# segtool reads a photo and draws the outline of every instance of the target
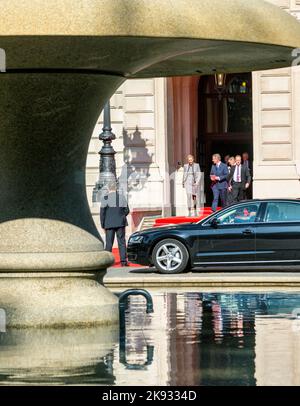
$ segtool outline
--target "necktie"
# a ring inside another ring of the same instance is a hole
[[[240,169],[240,165],[238,165],[237,168],[237,182],[241,182]]]

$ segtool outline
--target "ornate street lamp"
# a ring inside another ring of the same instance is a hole
[[[112,141],[116,139],[115,135],[112,131],[111,125],[110,106],[110,101],[107,101],[104,108],[104,121],[102,133],[99,136],[99,140],[104,142],[101,150],[99,153],[100,157],[99,172],[99,178],[93,190],[93,203],[100,201],[100,192],[104,189],[112,182],[116,182],[116,170],[115,155],[116,153],[112,146]]]

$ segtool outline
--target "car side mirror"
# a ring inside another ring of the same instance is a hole
[[[211,227],[214,228],[218,228],[218,226],[220,223],[220,221],[216,218],[215,218],[211,220],[210,223]]]

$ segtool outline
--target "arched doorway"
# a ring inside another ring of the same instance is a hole
[[[250,163],[253,159],[253,135],[252,104],[252,78],[251,73],[242,73],[238,74],[227,75],[222,90],[217,88],[214,76],[205,76],[201,77],[198,88],[199,102],[197,150],[197,155],[202,169],[205,175],[205,184],[206,204],[210,206],[212,199],[212,193],[210,189],[210,178],[211,160],[212,154],[217,153],[221,155],[223,160],[226,155],[234,156],[248,151]]]

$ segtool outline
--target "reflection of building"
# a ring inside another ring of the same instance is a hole
[[[256,318],[255,323],[255,333],[256,337],[255,344],[255,362],[256,368],[255,377],[258,386],[300,386],[300,317],[299,294],[283,294],[271,295],[267,303],[268,313],[268,317],[261,316]]]
[[[300,322],[299,293],[217,293],[189,292],[169,293],[150,290],[153,301],[154,313],[146,314],[145,299],[140,296],[130,297],[126,321],[126,342],[119,336],[117,326],[110,327],[106,326],[87,329],[67,329],[59,331],[55,329],[30,329],[26,330],[10,329],[5,333],[0,333],[0,385],[18,384],[111,385],[145,386],[154,387],[165,385],[177,386],[254,385],[265,386],[300,385]]]
[[[255,338],[254,331],[255,315],[261,312],[260,295],[232,295],[228,294],[208,295],[199,292],[183,293],[158,293],[153,290],[152,295],[154,307],[154,313],[149,317],[145,317],[141,297],[134,298],[130,305],[130,311],[127,319],[126,342],[126,362],[120,362],[119,346],[114,355],[113,372],[117,385],[158,385],[187,386],[228,384],[241,385],[255,385]],[[147,349],[149,345],[153,346],[153,356],[147,366]]]
[[[201,380],[201,349],[199,345],[199,338],[202,328],[202,309],[201,294],[186,293],[182,295],[171,294],[170,299],[169,324],[170,328],[169,335],[169,363],[170,367],[169,380],[169,384],[173,386],[197,386]]]
[[[155,312],[145,318],[143,298],[137,296],[130,304],[130,312],[127,321],[127,353],[126,357],[127,365],[119,362],[118,346],[114,352],[113,373],[116,385],[170,385],[174,386],[183,385],[191,386],[196,385],[244,385],[299,385],[300,364],[299,360],[300,348],[300,319],[296,317],[300,315],[299,304],[300,293],[270,293],[266,294],[254,293],[204,293],[200,292],[180,293],[161,293],[151,291]],[[153,356],[150,363],[143,368],[134,368],[135,365],[144,366],[147,360],[147,345],[153,346]]]
[[[145,309],[141,304],[145,300],[140,297],[136,297],[130,298],[130,310],[129,317],[126,323],[128,327],[126,331],[126,362],[120,362],[120,344],[114,353],[113,373],[115,377],[115,385],[122,385],[133,386],[142,385],[151,385],[155,386],[160,385],[167,385],[169,378],[169,363],[168,359],[169,355],[168,347],[169,337],[169,315],[168,295],[164,294],[153,295],[154,305],[154,313],[150,315],[146,316]],[[154,346],[153,353],[149,363],[149,356],[147,360],[147,346]],[[149,365],[142,367],[147,364]]]
[[[300,67],[270,71],[227,75],[227,87],[220,97],[214,86],[214,77],[188,77],[182,78],[129,80],[118,90],[112,99],[112,111],[113,129],[117,136],[114,146],[118,153],[117,158],[118,171],[124,175],[124,164],[128,165],[128,175],[130,182],[130,206],[133,210],[132,221],[132,229],[138,227],[143,217],[165,214],[182,214],[185,210],[185,196],[181,186],[181,170],[178,170],[188,153],[195,153],[205,172],[205,182],[206,202],[210,203],[211,195],[208,174],[211,152],[219,152],[223,155],[241,153],[247,150],[253,163],[254,182],[253,187],[254,197],[300,197],[300,95]],[[101,130],[100,121],[95,130],[91,144],[87,164],[88,197],[91,199],[93,187],[97,178],[99,142],[97,136]],[[300,2],[296,0],[269,0],[290,12],[300,19]],[[95,219],[98,225],[98,208],[93,207]],[[174,173],[171,180],[167,177]]]
[[[255,323],[256,339],[255,351],[256,355],[255,359],[256,371],[255,375],[258,386],[300,386],[300,334],[299,329],[295,329],[295,320],[289,319],[283,319],[282,317],[274,318],[257,318]]]

